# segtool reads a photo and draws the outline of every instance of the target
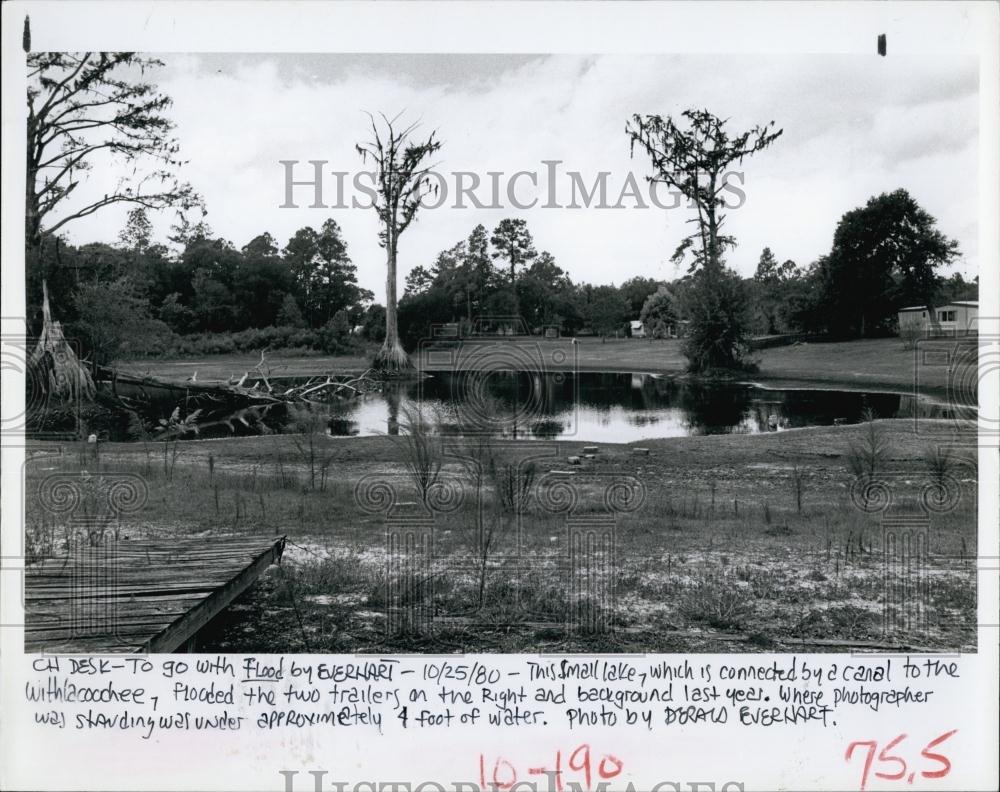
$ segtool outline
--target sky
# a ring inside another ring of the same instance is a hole
[[[784,132],[772,147],[744,161],[732,183],[746,195],[728,215],[725,230],[738,241],[727,262],[744,276],[752,274],[764,246],[778,257],[806,265],[829,250],[838,218],[880,193],[905,187],[960,246],[961,260],[950,268],[971,277],[978,271],[977,236],[978,77],[976,60],[968,57],[697,55],[244,55],[166,54],[154,80],[174,101],[169,111],[185,161],[181,174],[205,199],[211,230],[239,247],[266,230],[283,246],[299,227],[320,225],[331,216],[340,224],[362,286],[384,299],[385,254],[378,244],[378,220],[372,208],[350,208],[351,198],[367,199],[350,185],[356,171],[367,170],[354,147],[372,136],[367,111],[419,122],[417,136],[435,131],[443,145],[432,161],[447,194],[443,207],[423,209],[399,241],[399,284],[412,267],[432,264],[438,252],[464,239],[479,222],[491,229],[506,216],[526,219],[538,250],[548,250],[575,281],[618,284],[635,275],[669,280],[683,274],[669,259],[693,215],[684,208],[664,209],[651,205],[643,179],[652,172],[647,156],[637,149],[632,158],[624,124],[634,114],[676,115],[692,106],[728,119],[733,132],[772,121]],[[547,190],[554,184],[556,203],[570,202],[570,171],[577,171],[588,190],[600,172],[607,172],[608,205],[614,206],[632,174],[644,198],[625,197],[620,208],[546,208]],[[312,179],[310,160],[325,160],[324,201],[336,203],[336,171],[346,172],[343,208],[312,209],[313,188],[299,186],[292,195],[300,208],[285,208],[285,168],[281,160],[297,160],[295,179]],[[71,242],[115,241],[127,210],[113,208],[66,225]],[[454,207],[458,171],[478,174],[483,184],[475,194],[490,207],[490,172],[498,172],[501,208]],[[105,163],[93,169],[79,199],[109,192],[125,170]],[[535,207],[521,210],[506,197],[511,178],[519,170],[537,174],[537,191],[525,175],[514,181],[514,197],[523,205],[538,197]],[[153,220],[162,241],[174,217],[165,213]]]

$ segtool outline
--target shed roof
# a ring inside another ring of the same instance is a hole
[[[944,308],[950,306],[959,306],[978,307],[978,301],[953,301],[935,306],[935,308]],[[927,309],[927,305],[921,305],[919,306],[915,306],[905,307],[898,309],[898,312],[918,311],[923,311]]]

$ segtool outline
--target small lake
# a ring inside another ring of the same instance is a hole
[[[380,393],[367,394],[350,401],[335,401],[312,408],[306,423],[335,436],[366,436],[397,433],[417,413],[441,434],[484,434],[513,439],[570,439],[594,442],[623,443],[648,439],[724,433],[750,434],[794,428],[860,422],[867,409],[879,417],[951,417],[947,405],[902,394],[821,389],[767,388],[748,383],[699,383],[640,373],[544,373],[495,371],[487,372],[434,372],[419,381],[387,384]],[[261,425],[230,424],[202,429],[198,437],[217,437],[303,430],[302,408],[286,409],[272,410]]]

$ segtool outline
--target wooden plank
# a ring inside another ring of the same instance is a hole
[[[147,644],[147,649],[150,653],[171,652],[183,645],[254,582],[267,567],[281,558],[285,544],[285,538],[281,537],[268,551],[261,554],[257,560],[199,605],[189,611],[166,630],[153,638]]]
[[[49,559],[26,567],[26,650],[61,653],[142,652],[172,652],[190,642],[201,629],[253,583],[268,566],[282,557],[285,537],[261,538],[241,537],[183,537],[173,542],[125,540],[104,554],[100,546],[78,558]]]

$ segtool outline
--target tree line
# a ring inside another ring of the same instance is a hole
[[[96,243],[74,246],[50,234],[40,247],[37,264],[27,272],[29,315],[39,321],[43,279],[61,315],[104,364],[119,354],[166,351],[177,346],[176,336],[203,334],[230,334],[273,327],[305,331],[286,335],[285,342],[299,340],[297,345],[335,351],[359,326],[372,341],[380,338],[378,326],[384,319],[384,309],[374,304],[372,292],[357,285],[357,272],[338,224],[330,218],[318,229],[303,226],[282,247],[269,232],[261,233],[239,248],[214,234],[205,223],[174,225],[169,246],[153,243],[145,208],[133,208],[116,244]]]
[[[684,330],[684,352],[693,371],[745,367],[752,335],[792,332],[825,333],[842,339],[890,333],[899,307],[974,297],[979,285],[955,276],[945,281],[938,271],[958,258],[958,245],[937,229],[935,220],[903,189],[879,195],[840,218],[828,253],[803,268],[764,250],[753,278],[741,278],[726,262],[737,241],[725,231],[724,172],[774,145],[783,133],[773,121],[739,132],[709,110],[693,108],[674,116],[634,115],[624,127],[631,151],[648,159],[650,184],[665,184],[683,195],[694,210],[693,231],[680,242],[671,259],[683,275],[668,282],[636,277],[617,286],[574,283],[549,251],[538,250],[524,218],[505,218],[490,232],[481,224],[431,261],[412,270],[397,302],[397,261],[401,237],[416,217],[423,198],[434,191],[430,160],[443,146],[434,131],[425,137],[397,117],[371,116],[371,137],[356,146],[359,156],[375,166],[379,241],[386,253],[386,302],[383,308],[360,285],[339,226],[331,217],[318,229],[303,227],[283,245],[264,232],[239,248],[186,218],[202,199],[175,175],[183,164],[167,111],[171,101],[148,78],[162,63],[131,53],[32,53],[26,24],[25,47],[29,79],[25,237],[29,317],[37,323],[44,281],[61,317],[87,345],[96,364],[126,353],[178,348],[177,340],[197,336],[209,340],[192,351],[224,351],[211,339],[235,334],[246,348],[264,344],[342,351],[361,338],[382,342],[373,362],[382,369],[406,368],[407,354],[435,323],[454,323],[466,332],[536,331],[551,325],[566,333],[627,334],[629,322],[639,318],[654,338]],[[69,245],[59,235],[66,224],[116,203],[133,207],[117,244]],[[111,193],[89,203],[71,199],[86,172],[107,156],[133,164],[136,174]],[[180,213],[168,246],[153,243],[148,212],[166,208]]]
[[[116,244],[96,243],[74,246],[55,235],[47,235],[28,274],[28,297],[36,318],[40,315],[42,280],[62,315],[100,364],[126,353],[225,351],[242,345],[185,344],[182,338],[276,328],[284,332],[246,334],[245,345],[300,346],[334,353],[358,348],[360,342],[382,342],[386,310],[357,281],[357,272],[339,224],[331,217],[318,228],[302,227],[282,246],[266,231],[239,248],[214,234],[205,223],[175,225],[166,246],[153,242],[145,208],[132,209]],[[957,246],[937,231],[933,219],[903,190],[874,197],[865,205],[845,214],[838,225],[830,252],[805,267],[787,259],[780,263],[769,247],[762,251],[753,276],[742,279],[726,268],[717,273],[706,318],[737,333],[734,345],[753,336],[792,333],[824,334],[843,339],[894,333],[896,313],[903,306],[978,298],[978,280],[966,281],[960,273],[944,278],[935,271],[957,255]],[[398,308],[398,331],[403,348],[411,352],[436,324],[453,324],[459,334],[520,332],[541,333],[550,326],[567,335],[628,336],[633,321],[640,320],[647,338],[665,338],[684,333],[701,307],[697,268],[669,281],[637,276],[616,285],[574,282],[548,250],[538,250],[526,220],[506,217],[491,232],[480,224],[427,265],[419,265],[408,272]]]
[[[903,307],[978,298],[978,278],[967,282],[960,272],[945,277],[937,271],[957,257],[957,244],[938,231],[934,220],[904,189],[871,198],[865,205],[845,213],[838,224],[830,251],[804,267],[789,259],[780,262],[769,246],[762,250],[753,275],[742,279],[725,266],[714,276],[712,304],[704,308],[707,320],[729,325],[746,337],[807,332],[842,339],[894,334],[897,311]],[[401,333],[406,347],[412,349],[434,324],[454,323],[463,331],[503,332],[505,319],[519,317],[521,331],[538,333],[550,325],[569,335],[588,333],[603,336],[630,335],[630,322],[640,319],[646,337],[666,338],[682,331],[699,312],[699,266],[669,281],[636,276],[616,286],[575,283],[548,250],[538,251],[525,219],[504,219],[491,234],[480,224],[467,237],[439,253],[431,266],[417,266],[408,274],[399,308]]]

